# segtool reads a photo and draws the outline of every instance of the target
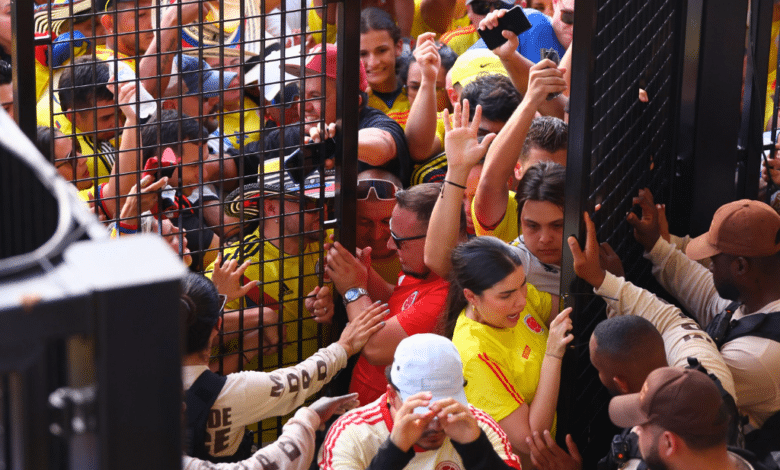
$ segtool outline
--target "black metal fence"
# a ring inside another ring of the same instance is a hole
[[[577,5],[573,52],[569,155],[567,173],[565,234],[578,234],[584,244],[583,211],[588,211],[595,221],[599,240],[609,242],[623,261],[627,280],[665,295],[650,274],[650,266],[642,256],[642,247],[635,241],[625,216],[633,209],[632,200],[641,188],[650,188],[657,202],[669,204],[668,219],[673,233],[697,235],[708,228],[712,213],[721,203],[740,197],[751,197],[758,187],[757,174],[759,128],[755,124],[756,107],[763,109],[764,68],[769,41],[767,13],[772,2],[751,1],[752,16],[747,18],[747,5],[732,5],[725,11],[710,4],[664,0],[634,2],[605,0]],[[565,366],[559,412],[563,416],[558,438],[570,432],[584,452],[587,469],[604,455],[614,428],[606,417],[607,394],[589,360],[588,341],[596,324],[605,318],[605,305],[573,272],[571,254],[564,249],[562,292],[569,295],[566,303],[575,308],[576,345]],[[727,120],[714,109],[738,109],[734,105],[741,95],[742,58],[748,56],[751,63],[746,82],[742,132],[738,115],[723,112]],[[746,18],[751,29],[746,49]]]
[[[25,32],[15,35],[14,68],[19,87],[15,102],[19,125],[61,175],[78,187],[81,198],[99,219],[116,220],[115,233],[150,231],[178,241],[179,257],[190,261],[189,270],[212,276],[216,258],[250,263],[239,284],[258,283],[245,297],[229,303],[218,346],[213,349],[211,369],[224,373],[245,369],[270,369],[297,364],[336,337],[346,320],[337,313],[331,326],[315,322],[305,304],[317,287],[330,285],[323,276],[324,256],[322,246],[336,230],[345,246],[354,248],[358,71],[357,41],[345,42],[345,36],[357,37],[359,8],[344,8],[343,2],[330,4],[338,10],[338,62],[332,64],[325,47],[325,20],[319,29],[306,21],[315,13],[327,18],[326,6],[288,8],[289,3],[240,0],[193,2],[139,0],[84,0],[33,9],[33,2],[15,2],[14,23]],[[258,423],[257,445],[275,440],[285,419],[279,418]],[[306,146],[312,128],[325,127],[336,116],[337,138]],[[45,238],[46,220],[33,218],[28,228]],[[333,90],[327,82],[333,64],[341,77]],[[10,465],[13,449],[4,447],[2,460]],[[17,211],[6,214],[14,224],[24,219]],[[151,198],[134,198],[152,184]],[[320,73],[299,73],[313,63]],[[275,195],[268,198],[264,189],[276,185]],[[301,53],[317,43],[321,52]],[[1,413],[7,431],[11,416]],[[320,110],[318,115],[305,114],[310,107]],[[306,196],[292,188],[307,186]],[[279,347],[268,349],[269,341],[279,341]],[[31,108],[38,127],[29,119]],[[271,204],[275,213],[265,214]]]

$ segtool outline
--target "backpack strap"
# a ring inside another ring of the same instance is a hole
[[[724,343],[725,336],[728,332],[733,314],[742,305],[741,302],[733,301],[724,310],[713,318],[705,328],[706,333],[712,338],[718,349],[720,349]]]
[[[187,421],[187,455],[203,459],[208,455],[205,446],[206,427],[210,411],[228,377],[218,375],[207,369],[202,373],[185,394]]]
[[[747,315],[739,320],[730,322],[730,327],[723,340],[724,344],[737,338],[745,336],[756,336],[780,342],[780,312],[772,312],[770,313],[758,313]]]

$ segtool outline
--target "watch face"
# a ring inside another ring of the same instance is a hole
[[[351,289],[346,292],[345,297],[350,302],[354,300],[358,297],[359,293],[356,289]]]

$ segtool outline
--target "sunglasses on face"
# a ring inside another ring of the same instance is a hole
[[[572,11],[561,11],[560,17],[560,21],[565,24],[569,25],[573,25],[574,19],[574,12]]]
[[[384,180],[377,180],[370,179],[358,181],[356,191],[358,200],[364,200],[368,199],[372,191],[374,193],[374,197],[380,200],[394,200],[398,189],[392,182]]]
[[[390,234],[392,238],[398,249],[403,249],[403,243],[407,241],[417,240],[424,238],[428,235],[424,234],[414,236],[404,237],[397,237],[391,229]]]
[[[491,12],[494,8],[498,6],[498,2],[492,2],[481,0],[475,0],[470,3],[473,13],[479,15],[486,15]]]

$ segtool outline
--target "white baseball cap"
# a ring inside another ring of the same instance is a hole
[[[390,375],[393,385],[398,389],[402,401],[406,401],[408,397],[420,392],[426,391],[432,394],[431,403],[446,398],[452,398],[464,405],[468,406],[464,390],[463,365],[458,351],[453,343],[448,339],[439,335],[427,333],[413,335],[402,340],[397,347],[395,352]],[[417,407],[414,412],[420,414],[425,414],[429,411],[427,407]]]

